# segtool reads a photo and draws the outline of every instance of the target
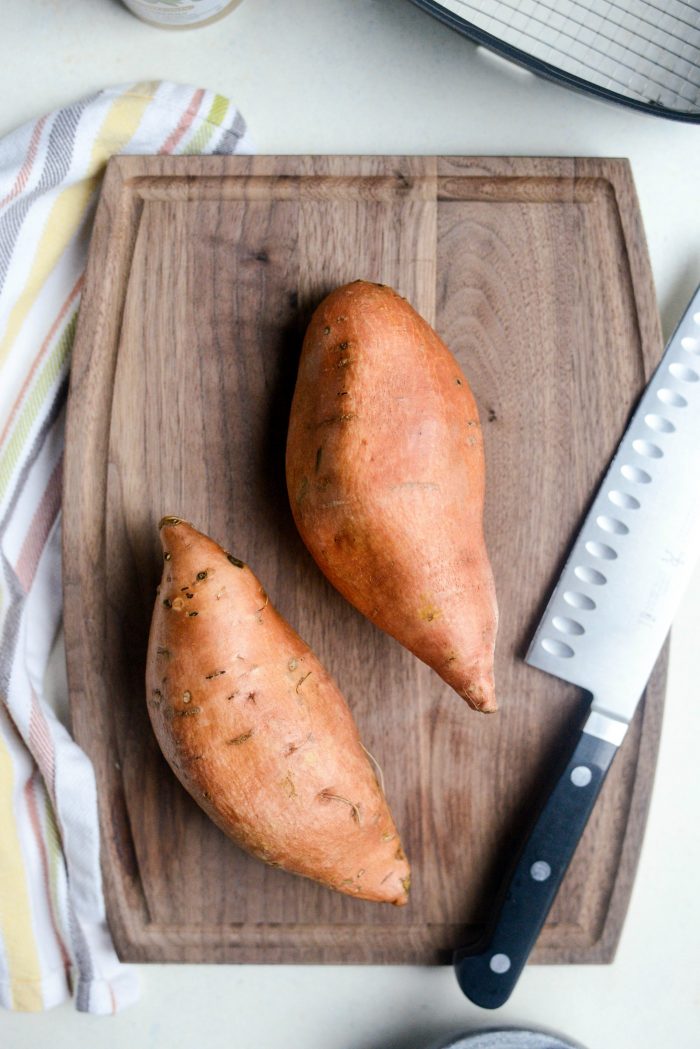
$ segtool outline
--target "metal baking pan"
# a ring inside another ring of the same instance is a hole
[[[477,43],[546,78],[601,98],[669,119],[694,123],[700,122],[700,0],[412,0],[415,4]]]

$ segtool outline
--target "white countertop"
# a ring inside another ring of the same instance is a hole
[[[108,84],[163,78],[210,87],[233,99],[247,119],[260,152],[603,155],[630,157],[640,200],[665,334],[669,334],[700,276],[700,128],[662,120],[598,102],[534,78],[475,48],[404,0],[248,0],[228,18],[205,29],[174,34],[140,24],[116,0],[4,0],[0,28],[2,44],[0,134],[32,117]],[[0,1040],[6,1049],[72,1049],[76,1044],[94,1049],[182,1049],[200,1046],[214,1049],[421,1049],[435,1037],[457,1029],[516,1024],[549,1027],[593,1049],[638,1049],[700,1045],[700,833],[700,768],[693,750],[700,740],[699,570],[692,581],[673,631],[671,668],[657,777],[638,876],[616,961],[612,966],[528,967],[509,1003],[494,1015],[478,1009],[461,997],[450,968],[384,967],[143,966],[141,1003],[113,1019],[78,1015],[69,1005],[41,1015],[0,1014]]]

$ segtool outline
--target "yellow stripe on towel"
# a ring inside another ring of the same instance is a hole
[[[50,212],[27,281],[10,314],[5,335],[0,344],[0,368],[4,363],[25,320],[49,275],[78,229],[85,212],[96,189],[107,159],[114,153],[118,153],[131,139],[138,128],[145,110],[153,100],[154,83],[147,83],[136,87],[114,101],[96,135],[96,140],[85,175],[80,181],[69,186],[59,195]]]
[[[3,886],[0,896],[0,926],[9,973],[13,1009],[34,1012],[44,1010],[44,1005],[41,990],[42,974],[32,919],[26,873],[13,808],[14,769],[11,755],[4,739],[0,734],[0,869]]]

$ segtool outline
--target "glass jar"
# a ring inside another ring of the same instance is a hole
[[[238,6],[241,0],[122,0],[126,7],[141,20],[151,25],[164,28],[179,29],[193,28],[209,24],[221,18]]]

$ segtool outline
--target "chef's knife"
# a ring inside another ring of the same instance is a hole
[[[497,1008],[508,999],[544,923],[611,764],[642,695],[700,551],[700,292],[698,288],[642,397],[585,520],[525,657],[528,664],[591,692],[593,702],[574,751],[530,833],[509,882],[497,920],[479,946],[457,950],[454,959],[457,978],[465,996],[484,1008]]]

